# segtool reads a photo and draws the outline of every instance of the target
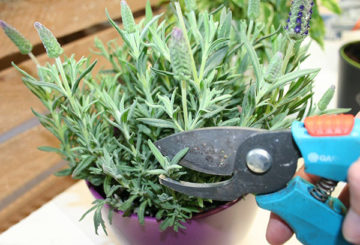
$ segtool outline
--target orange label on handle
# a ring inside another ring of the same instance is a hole
[[[326,115],[307,117],[304,122],[306,128],[308,132],[311,136],[338,136],[349,135],[353,128],[355,120],[353,115],[349,114],[341,114],[339,115]]]

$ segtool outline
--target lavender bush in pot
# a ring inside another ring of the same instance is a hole
[[[91,72],[97,62],[90,63],[90,58],[73,59],[61,56],[63,50],[49,30],[39,23],[34,24],[50,58],[54,58],[54,64],[38,65],[38,75],[34,77],[13,64],[23,75],[24,84],[43,102],[49,113],[45,115],[34,112],[44,127],[51,131],[60,141],[60,148],[41,147],[40,149],[60,153],[70,166],[57,174],[87,180],[94,195],[103,194],[93,204],[95,229],[105,228],[102,209],[114,224],[122,229],[129,228],[128,233],[137,225],[135,240],[127,239],[134,244],[148,243],[150,230],[153,243],[168,244],[183,243],[181,239],[188,239],[194,243],[201,244],[196,238],[209,236],[209,229],[213,231],[212,242],[227,242],[223,228],[230,229],[229,223],[237,219],[208,218],[203,216],[204,224],[192,216],[196,214],[223,208],[224,203],[184,195],[174,192],[159,184],[157,176],[164,174],[174,179],[195,182],[219,182],[223,177],[205,175],[184,168],[177,164],[189,149],[182,150],[172,159],[165,159],[153,144],[156,140],[177,132],[212,126],[242,126],[269,129],[288,128],[293,120],[300,120],[309,115],[340,112],[325,109],[334,91],[331,87],[318,104],[312,103],[312,84],[318,69],[299,70],[299,65],[307,56],[307,45],[301,45],[308,33],[312,2],[307,0],[294,0],[287,26],[268,35],[264,33],[265,24],[257,20],[256,5],[260,0],[252,0],[249,4],[248,20],[233,20],[231,11],[223,8],[211,13],[204,11],[196,13],[196,3],[190,0],[192,8],[183,14],[178,3],[174,4],[176,21],[161,19],[161,15],[154,16],[148,3],[145,18],[136,25],[131,11],[125,1],[121,1],[123,29],[119,27],[107,14],[110,23],[123,39],[121,46],[114,40],[105,44],[96,38],[95,43],[99,55],[104,56],[111,66],[110,70],[103,69],[94,76]],[[238,203],[244,218],[238,220],[248,226],[246,203],[242,201]],[[256,51],[261,48],[268,56],[258,56]],[[3,21],[3,29],[15,31]],[[157,229],[149,228],[149,219]],[[214,214],[220,217],[228,210]],[[133,218],[136,213],[137,224],[133,225]],[[210,244],[204,237],[200,242]],[[24,52],[31,55],[31,47]]]

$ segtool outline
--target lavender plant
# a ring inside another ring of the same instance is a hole
[[[111,66],[112,70],[102,70],[95,75],[91,72],[97,61],[91,63],[89,58],[74,59],[61,56],[62,50],[51,32],[39,23],[34,24],[49,55],[56,61],[39,67],[36,78],[14,65],[23,75],[23,82],[42,102],[49,112],[45,115],[33,111],[44,126],[60,140],[60,148],[43,147],[39,149],[59,153],[69,163],[67,168],[57,175],[69,175],[77,179],[85,179],[104,193],[104,200],[96,200],[91,211],[95,210],[94,219],[96,230],[101,226],[106,229],[100,210],[107,204],[113,209],[124,211],[125,216],[136,212],[140,223],[144,223],[144,216],[152,216],[162,221],[160,227],[162,231],[171,226],[176,230],[185,227],[181,224],[194,214],[214,207],[220,203],[174,192],[159,184],[158,176],[162,174],[172,178],[196,182],[218,182],[220,177],[204,175],[181,167],[177,162],[186,154],[187,149],[182,150],[172,160],[162,156],[152,142],[174,133],[203,127],[218,126],[242,126],[269,129],[288,128],[294,119],[300,120],[311,114],[336,113],[342,110],[328,110],[327,106],[333,94],[332,86],[317,105],[312,102],[313,79],[320,69],[300,69],[299,65],[307,56],[307,46],[302,45],[303,38],[308,34],[302,28],[300,34],[292,27],[292,18],[287,28],[264,36],[265,24],[257,20],[256,8],[249,9],[250,20],[233,20],[231,11],[224,8],[211,14],[206,11],[198,13],[195,2],[188,0],[191,7],[184,15],[178,3],[174,4],[176,22],[170,21],[152,13],[149,3],[146,9],[146,18],[136,25],[130,9],[124,0],[120,2],[122,8],[123,28],[119,27],[106,12],[109,21],[122,38],[123,45],[113,40],[105,44],[96,38],[97,54],[105,57]],[[259,48],[270,41],[271,46],[266,49],[271,58],[269,63],[257,54]],[[302,9],[301,5],[293,5],[292,13]]]
[[[291,0],[257,0],[255,3],[258,14],[257,18],[265,22],[267,27],[267,32],[271,33],[271,25],[279,26],[280,25],[286,25],[286,17],[289,12],[291,4]],[[341,14],[341,10],[336,0],[314,0],[314,6],[311,23],[312,27],[309,31],[310,37],[317,42],[320,46],[324,47],[325,25],[323,19],[319,12],[319,7],[320,5],[324,7],[329,11],[336,14]],[[250,0],[196,0],[198,6],[197,10],[205,10],[212,11],[218,9],[221,5],[231,9],[235,19],[240,19],[249,18],[248,11],[250,7],[254,2]],[[189,4],[187,0],[180,0],[183,9],[188,9]],[[168,0],[162,0],[162,2],[167,3],[170,1]]]

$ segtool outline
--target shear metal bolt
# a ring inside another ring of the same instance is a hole
[[[266,150],[258,148],[257,148],[248,152],[248,153],[246,157],[246,162],[248,167],[252,172],[260,174],[267,172],[271,167],[272,163],[272,160],[270,155]]]

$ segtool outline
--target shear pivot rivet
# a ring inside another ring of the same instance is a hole
[[[257,148],[248,152],[247,156],[246,157],[246,162],[248,167],[251,171],[255,173],[262,174],[266,172],[270,169],[272,164],[272,160],[270,155],[266,150],[258,148]]]

